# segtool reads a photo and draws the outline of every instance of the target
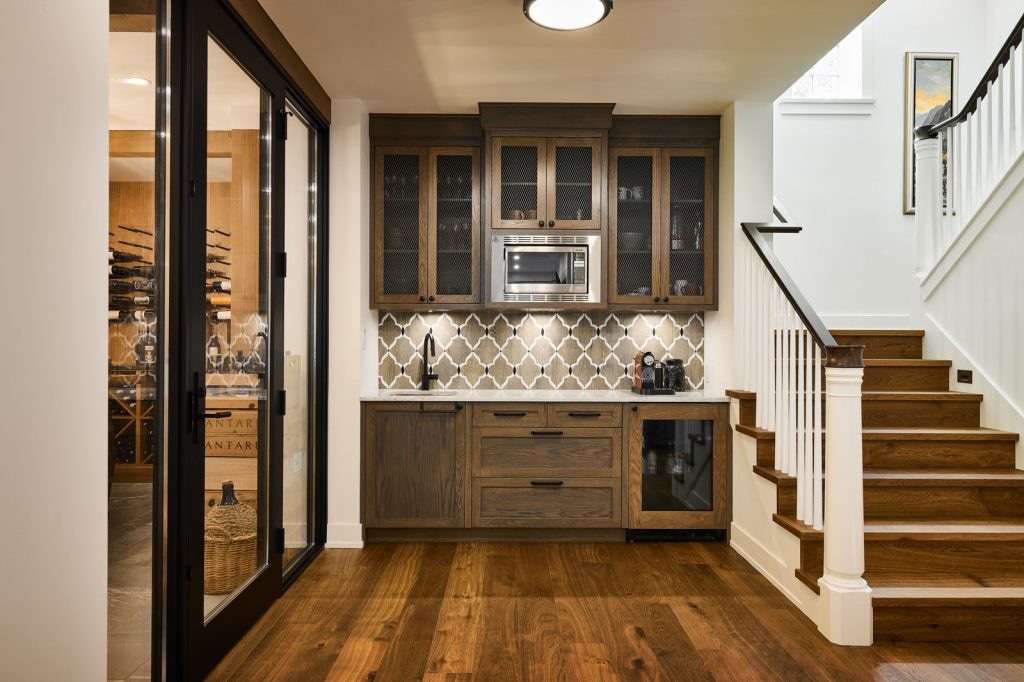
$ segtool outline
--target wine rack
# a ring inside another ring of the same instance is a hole
[[[125,482],[145,482],[151,480],[151,468],[155,459],[157,443],[154,419],[155,411],[155,372],[157,352],[156,282],[154,256],[154,228],[118,223],[112,213],[109,231],[108,266],[108,364],[108,445],[111,479]]]

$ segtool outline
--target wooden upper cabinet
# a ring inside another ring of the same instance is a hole
[[[491,227],[496,228],[529,229],[534,228],[577,229],[601,229],[601,176],[603,145],[601,137],[517,137],[495,136],[492,140]]]
[[[609,233],[609,303],[616,306],[682,310],[707,310],[716,307],[715,282],[715,240],[714,151],[710,148],[616,148],[611,151],[609,175],[610,228]]]
[[[383,147],[376,148],[374,172],[373,305],[382,308],[414,308],[422,306],[480,303],[480,153],[477,147]]]

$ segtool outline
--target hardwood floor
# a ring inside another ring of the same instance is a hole
[[[371,680],[382,681],[622,680],[1015,680],[1024,679],[1024,645],[1017,643],[882,643],[865,649],[831,646],[797,609],[725,543],[559,544],[555,543],[415,544],[372,544],[361,550],[326,550],[219,665],[209,680]]]

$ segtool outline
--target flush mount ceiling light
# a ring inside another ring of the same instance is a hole
[[[140,77],[136,77],[132,76],[134,77],[129,77],[120,79],[120,82],[124,84],[136,86],[145,86],[153,84],[150,80]]]
[[[612,0],[523,0],[523,10],[528,19],[538,25],[548,29],[568,31],[582,29],[598,23],[608,15],[612,8]]]

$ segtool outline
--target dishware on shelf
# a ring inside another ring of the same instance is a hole
[[[642,286],[634,289],[632,294],[636,295],[640,295],[642,296],[651,294],[651,287],[647,286]]]
[[[619,242],[619,248],[626,251],[637,251],[642,250],[646,242],[646,237],[645,233],[639,232],[620,232],[618,236]]]
[[[621,185],[618,189],[618,196],[619,200],[628,200],[632,198],[632,193],[630,189]]]
[[[641,186],[636,186],[632,188],[631,195],[633,200],[642,200],[644,196],[644,188]]]
[[[537,209],[529,209],[525,211],[525,219],[530,220],[535,220],[537,217]]]
[[[680,279],[675,281],[673,285],[673,294],[678,296],[683,294],[687,285],[687,280]]]

